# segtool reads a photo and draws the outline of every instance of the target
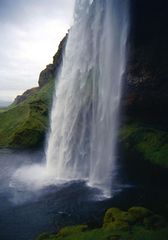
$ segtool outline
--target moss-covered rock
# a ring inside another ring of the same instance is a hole
[[[125,231],[129,230],[129,224],[125,221],[116,220],[116,221],[110,223],[106,225],[105,226],[106,229],[111,231],[115,230],[114,231],[118,230],[116,231],[121,230]]]
[[[134,222],[134,219],[130,213],[123,211],[119,210],[121,209],[115,208],[111,208],[109,209],[108,209],[106,213],[104,218],[104,222],[103,226],[106,227],[108,227],[109,224],[117,222],[117,226],[119,223],[123,223],[130,224]]]
[[[89,230],[86,225],[66,227],[60,230],[57,234],[53,235],[47,235],[45,234],[40,236],[37,240],[168,240],[168,225],[164,218],[158,215],[153,214],[150,210],[142,207],[132,207],[127,211],[123,211],[119,209],[115,208],[108,209],[105,214],[104,218],[103,227],[96,229]],[[131,217],[135,220],[130,222],[129,222]]]
[[[141,207],[132,207],[126,212],[127,211],[123,211],[117,208],[109,208],[105,214],[103,226],[104,228],[112,230],[125,230],[123,231],[129,230],[131,226],[142,223],[146,219],[147,222],[147,217],[150,217],[152,214],[153,213],[149,210],[145,208]]]
[[[151,229],[158,229],[162,228],[166,226],[166,222],[164,218],[164,217],[157,215],[153,215],[149,216],[145,218],[144,219],[143,223],[146,228]]]
[[[40,235],[39,236],[37,239],[38,240],[46,240],[50,238],[50,234],[46,233],[44,233]]]
[[[74,234],[79,233],[81,233],[87,230],[88,226],[86,225],[77,225],[79,226],[75,226],[65,227],[60,230],[57,235],[59,237],[63,237]]]
[[[118,219],[120,219],[123,212],[119,209],[117,208],[110,208],[110,210],[109,208],[105,214],[104,219],[104,226],[108,225],[109,223],[113,222]]]
[[[140,156],[144,159],[150,161],[151,163],[165,167],[168,167],[168,134],[167,130],[163,130],[148,124],[139,123],[138,121],[133,121],[135,122],[130,122],[128,123],[122,128],[120,138],[124,144],[125,150],[126,150],[126,154],[129,155],[129,153],[134,152],[134,155]],[[136,159],[133,160],[136,161]]]
[[[137,223],[142,221],[143,223],[144,218],[148,217],[152,215],[152,212],[149,210],[143,207],[133,207],[129,209],[128,212],[132,217],[133,218],[135,223],[137,222]]]

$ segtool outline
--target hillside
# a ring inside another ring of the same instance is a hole
[[[17,97],[12,105],[0,111],[0,147],[21,148],[28,148],[37,147],[44,143],[45,135],[48,128],[49,110],[51,106],[52,102],[53,91],[55,87],[55,76],[57,76],[58,71],[62,61],[62,57],[63,51],[67,37],[67,35],[61,42],[59,46],[58,50],[56,54],[53,58],[53,63],[47,66],[46,69],[41,72],[39,78],[39,87],[28,90],[22,95]]]

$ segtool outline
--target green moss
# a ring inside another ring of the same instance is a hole
[[[78,225],[80,226],[75,226],[65,227],[60,230],[57,236],[60,237],[60,236],[63,237],[74,234],[79,233],[86,231],[87,227],[88,229],[87,225]]]
[[[113,222],[112,222],[107,225],[106,224],[106,229],[113,231],[117,230],[121,230],[126,231],[129,229],[129,224],[128,223],[124,221],[117,220]]]
[[[141,207],[132,207],[126,212],[121,210],[117,208],[111,208],[107,210],[106,214],[105,214],[103,227],[117,228],[117,225],[119,229],[128,228],[129,225],[132,225],[141,221],[146,217],[151,215],[152,213],[148,209]]]
[[[81,233],[78,233],[74,234],[64,237],[59,237],[55,235],[50,236],[50,237],[38,239],[39,240],[167,240],[168,238],[168,229],[163,229],[156,231],[153,230],[153,231],[145,229],[141,227],[137,227],[132,229],[132,232],[124,231],[113,231],[113,232],[101,229],[98,229]]]
[[[127,212],[123,211],[119,210],[121,209],[115,208],[112,208],[108,209],[106,213],[104,218],[104,222],[103,226],[105,227],[109,225],[107,224],[110,224],[116,221],[128,223],[132,223],[133,221],[132,215]]]
[[[149,210],[143,207],[133,207],[129,209],[128,212],[132,217],[134,220],[134,222],[139,222],[145,220],[143,219],[152,215],[152,212]]]
[[[168,240],[168,226],[165,220],[160,216],[154,214],[149,210],[142,207],[132,207],[126,212],[116,208],[112,208],[107,210],[104,217],[104,223],[102,228],[89,230],[86,225],[67,227],[60,230],[58,234],[52,235],[43,234],[36,240]],[[132,216],[137,220],[131,223],[128,223],[128,216]]]
[[[120,209],[116,208],[112,208],[107,210],[106,214],[105,214],[103,227],[107,229],[114,230],[122,230],[126,231],[129,230],[132,225],[141,223],[145,220],[143,219],[152,215],[152,212],[145,208],[141,207],[133,207],[129,209],[128,212],[122,211]]]
[[[146,217],[144,220],[143,224],[144,224],[146,228],[150,229],[154,229],[152,228],[157,229],[162,228],[166,226],[166,222],[164,218],[162,216],[156,215],[151,215],[153,216]]]
[[[109,208],[105,214],[104,219],[104,226],[108,225],[109,223],[114,222],[114,221],[119,219],[121,217],[122,213],[122,211],[120,209],[116,208],[110,208],[110,210]]]
[[[49,237],[40,239],[38,237],[37,240],[120,240],[122,236],[114,232],[113,234],[111,231],[110,231],[102,229],[95,229],[93,230],[82,232],[70,234],[66,236],[63,237],[58,235],[50,235]]]
[[[163,131],[155,128],[151,128],[150,126],[146,125],[139,124],[139,123],[135,124],[129,123],[122,129],[121,134],[121,138],[123,141],[128,152],[131,150],[132,151],[139,153],[144,159],[148,160],[153,163],[156,164],[166,167],[168,167],[168,135],[167,131]]]
[[[44,233],[40,235],[37,239],[38,240],[46,240],[50,238],[50,234],[46,233]]]
[[[164,228],[159,230],[154,230],[156,229],[150,230],[146,229],[140,226],[136,227],[134,227],[132,231],[132,236],[133,234],[132,240],[167,240],[168,238],[168,228]]]

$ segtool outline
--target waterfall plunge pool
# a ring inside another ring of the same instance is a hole
[[[151,208],[158,209],[168,201],[168,194],[166,194],[166,184],[161,186],[154,186],[152,184],[147,183],[145,178],[142,178],[137,185],[132,180],[132,184],[127,178],[123,177],[128,173],[122,174],[125,171],[123,166],[118,167],[117,171],[122,179],[114,184],[112,189],[113,197],[109,198],[103,198],[99,190],[90,187],[83,181],[60,182],[57,184],[46,184],[40,185],[41,181],[46,179],[43,167],[38,167],[43,165],[43,152],[39,151],[14,151],[6,149],[7,150],[0,150],[0,230],[0,239],[7,240],[15,239],[20,240],[26,240],[33,239],[39,234],[43,232],[55,232],[61,227],[67,225],[87,223],[92,227],[100,225],[105,210],[110,207],[117,207],[125,209],[134,205],[141,205]],[[13,180],[16,175],[22,177],[23,181],[18,182]],[[142,174],[140,171],[138,175]],[[25,182],[29,179],[29,182]],[[27,166],[29,167],[27,171]]]

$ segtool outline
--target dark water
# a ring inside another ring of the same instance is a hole
[[[120,178],[113,184],[113,197],[110,199],[106,199],[102,197],[98,190],[89,188],[84,182],[75,182],[67,183],[57,186],[46,187],[37,191],[23,188],[21,190],[16,188],[11,187],[11,182],[12,176],[17,169],[22,166],[43,161],[43,152],[20,152],[5,150],[1,150],[0,153],[0,240],[33,240],[39,233],[46,232],[55,232],[61,227],[67,225],[86,223],[92,227],[100,225],[102,217],[106,209],[113,206],[125,209],[134,205],[146,206],[158,212],[164,212],[165,205],[168,203],[167,180],[164,173],[158,170],[157,173],[157,179],[155,175],[154,176],[152,181],[152,175],[156,172],[148,166],[145,167],[145,172],[143,167],[136,165],[137,169],[133,166],[137,171],[136,174],[132,174],[131,168],[128,163],[126,167],[122,166],[118,167],[118,175]],[[32,186],[29,187],[33,189],[35,183],[31,182]]]

